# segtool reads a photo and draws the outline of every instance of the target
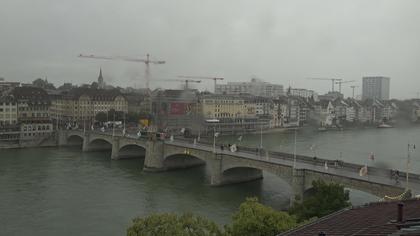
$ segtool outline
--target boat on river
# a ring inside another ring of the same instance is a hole
[[[323,131],[327,131],[327,128],[322,126],[318,128],[318,131],[323,132]]]
[[[377,128],[392,128],[394,127],[388,124],[382,123],[378,125]]]

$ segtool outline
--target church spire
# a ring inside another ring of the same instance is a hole
[[[100,89],[104,89],[105,87],[105,85],[104,80],[102,74],[102,70],[100,67],[100,70],[98,80],[98,86]]]

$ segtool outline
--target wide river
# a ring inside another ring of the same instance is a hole
[[[79,148],[35,148],[31,149],[0,150],[0,235],[117,235],[124,235],[133,217],[159,212],[193,212],[207,217],[221,224],[228,223],[232,214],[246,197],[253,196],[259,197],[263,203],[282,210],[287,205],[291,191],[290,187],[278,177],[264,172],[264,180],[242,184],[219,187],[209,187],[206,167],[160,173],[142,173],[143,159],[135,159],[110,161],[110,152],[97,152],[83,153]],[[300,130],[297,134],[297,153],[333,159],[340,159],[351,162],[405,170],[408,142],[420,145],[420,127],[408,127],[389,129],[365,129],[324,132],[316,132],[309,130]],[[268,149],[289,152],[294,152],[294,131],[263,134],[263,146]],[[376,197],[351,189],[351,199],[353,204],[360,204],[377,199]],[[411,156],[410,171],[420,173],[420,152],[413,152]],[[243,136],[242,145],[258,146],[260,141],[260,134]],[[230,143],[237,142],[237,137],[222,137],[218,140]],[[371,161],[368,155],[374,152],[375,160]]]

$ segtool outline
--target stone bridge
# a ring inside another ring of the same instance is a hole
[[[211,145],[202,143],[194,144],[187,141],[166,141],[144,138],[113,136],[107,133],[75,131],[60,131],[58,141],[60,146],[71,145],[73,139],[78,139],[82,146],[83,151],[111,150],[111,159],[120,159],[122,150],[129,146],[139,148],[134,152],[140,152],[145,157],[144,164],[144,171],[150,171],[154,172],[186,168],[198,165],[207,165],[210,172],[210,185],[218,186],[250,181],[263,178],[263,170],[273,174],[288,182],[294,193],[290,201],[302,199],[304,195],[312,186],[312,181],[321,179],[327,182],[339,183],[348,188],[354,189],[369,193],[379,197],[400,195],[405,189],[405,172],[400,178],[400,184],[396,184],[395,180],[391,178],[391,170],[368,167],[368,176],[359,176],[359,171],[362,165],[340,162],[338,166],[334,161],[322,159],[315,159],[303,156],[296,156],[296,163],[292,154],[273,152],[266,152],[262,155],[241,146],[237,152],[232,152],[218,149],[215,153]],[[410,188],[413,193],[419,193],[420,187],[420,175],[409,173]],[[328,170],[324,166],[325,162],[330,163]]]

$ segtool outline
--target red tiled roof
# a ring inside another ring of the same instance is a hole
[[[322,218],[312,223],[284,233],[280,235],[287,236],[310,236],[317,235],[321,232],[325,233],[326,236],[363,236],[367,235],[372,236],[387,235],[400,231],[397,227],[398,223],[396,221],[398,213],[398,205],[399,201],[394,201],[390,202],[383,202],[373,203],[361,207],[349,208]],[[413,219],[417,218],[420,225],[420,200],[412,199],[404,201],[403,214],[404,220]]]

